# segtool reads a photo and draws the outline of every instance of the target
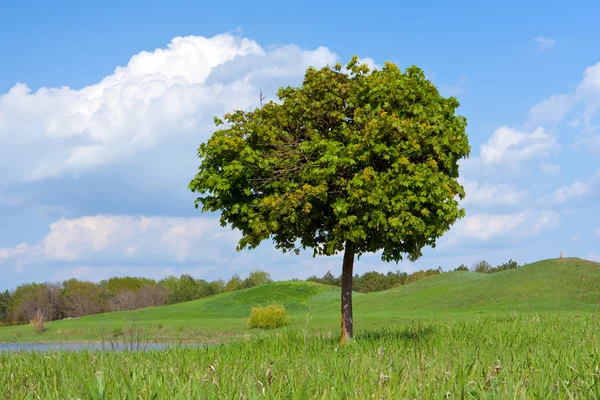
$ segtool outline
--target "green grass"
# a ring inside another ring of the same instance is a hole
[[[520,314],[594,312],[600,304],[600,264],[584,260],[568,258],[541,261],[516,269],[488,275],[469,272],[456,272],[439,275],[388,291],[366,294],[354,293],[354,311],[355,329],[402,326],[415,320],[433,321],[443,319],[468,319],[474,316],[501,316],[515,312]],[[336,332],[339,328],[340,293],[338,288],[310,282],[278,282],[259,287],[223,294],[204,299],[168,306],[147,308],[135,312],[136,319],[151,330],[151,336],[159,341],[193,341],[216,342],[227,341],[230,337],[255,333],[245,327],[251,307],[273,303],[283,304],[290,316],[290,327],[296,329],[303,327],[309,317],[312,326],[321,330]],[[48,323],[46,332],[39,334],[29,325],[0,328],[0,341],[37,342],[99,340],[99,323],[117,327],[122,326],[132,317],[129,311],[97,315]]]
[[[158,351],[125,352],[94,351],[31,353],[0,353],[0,385],[4,398],[82,398],[89,399],[128,398],[180,399],[197,398],[235,398],[338,399],[342,398],[423,399],[600,399],[600,322],[597,310],[600,303],[600,264],[577,259],[544,260],[515,270],[488,275],[465,272],[444,274],[384,292],[355,295],[355,339],[349,346],[339,347],[339,289],[308,282],[282,282],[177,305],[144,309],[136,313],[137,323],[141,323],[152,337],[163,341],[184,340],[211,341],[227,343],[200,348],[176,348]],[[38,335],[31,326],[0,328],[0,341],[99,340],[99,324],[126,332],[130,313],[111,313],[49,323],[47,331]],[[245,328],[251,306],[282,303],[290,313],[290,326],[265,332]]]
[[[285,329],[244,340],[239,338],[229,344],[202,348],[175,348],[170,350],[141,352],[107,352],[95,351],[0,354],[0,386],[5,399],[39,398],[136,399],[244,398],[325,399],[357,398],[402,399],[600,399],[600,322],[595,314],[564,315],[483,317],[466,320],[443,320],[410,324],[405,327],[361,331],[351,345],[340,348],[336,335],[312,329]]]

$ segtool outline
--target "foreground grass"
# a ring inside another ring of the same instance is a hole
[[[402,327],[359,332],[353,344],[340,348],[334,335],[308,329],[289,329],[223,345],[201,348],[175,348],[164,351],[132,352],[110,352],[92,351],[36,353],[0,353],[0,385],[6,398],[143,398],[147,399],[228,398],[394,398],[440,399],[445,398],[499,399],[560,398],[600,399],[600,323],[596,314],[588,313],[578,317],[571,315],[516,315],[406,324]]]

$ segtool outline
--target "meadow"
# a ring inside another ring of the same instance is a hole
[[[512,270],[487,275],[470,272],[456,272],[433,277],[383,292],[355,295],[355,341],[347,346],[339,346],[339,289],[310,282],[280,282],[185,303],[139,310],[135,318],[156,341],[203,341],[217,344],[199,348],[175,348],[157,351],[95,351],[31,353],[0,353],[0,384],[7,398],[424,398],[562,398],[600,399],[600,320],[597,312],[600,305],[600,264],[577,259],[560,259],[542,261]],[[0,327],[0,341],[58,341],[99,340],[99,325],[124,326],[132,314],[111,313],[49,323],[46,332],[38,333],[30,326]],[[283,303],[290,315],[290,326],[267,331],[245,328],[251,306]]]

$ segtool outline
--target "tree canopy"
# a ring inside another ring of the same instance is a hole
[[[388,61],[381,70],[371,70],[354,56],[343,71],[341,64],[320,69],[308,68],[302,86],[281,88],[277,94],[279,101],[271,101],[253,110],[237,110],[215,120],[218,129],[207,142],[200,145],[198,152],[202,164],[188,188],[199,194],[195,205],[204,211],[221,212],[221,225],[230,225],[243,233],[237,249],[257,247],[263,240],[272,239],[276,247],[285,252],[312,249],[314,255],[332,255],[345,250],[342,281],[342,302],[350,306],[346,311],[350,327],[345,334],[351,336],[351,281],[354,256],[381,251],[383,261],[417,260],[425,246],[435,247],[435,243],[464,212],[456,199],[464,197],[464,191],[458,180],[460,159],[469,156],[469,148],[465,118],[455,113],[459,103],[454,97],[444,98],[418,67],[409,67],[404,72]]]

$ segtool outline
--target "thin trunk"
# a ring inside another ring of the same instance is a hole
[[[351,244],[347,243],[344,254],[342,271],[341,302],[341,337],[340,344],[342,345],[349,342],[352,338],[353,332],[352,292],[352,284],[353,272],[354,256],[355,254]]]

